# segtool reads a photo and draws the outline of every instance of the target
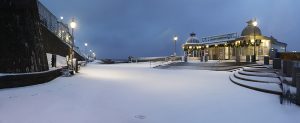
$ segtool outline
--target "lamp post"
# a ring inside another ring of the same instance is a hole
[[[176,56],[176,43],[178,40],[178,36],[175,35],[173,38],[174,42],[174,56]]]
[[[91,53],[93,54],[93,60],[95,60],[96,56],[95,52]]]
[[[72,70],[74,70],[74,65],[73,61],[74,57],[74,38],[75,40],[74,35],[74,29],[75,29],[77,24],[76,23],[74,18],[72,18],[72,20],[70,24],[72,36],[73,37],[72,42],[70,55],[71,63]]]
[[[85,45],[85,51],[84,51],[87,56],[87,49],[88,43],[83,44]]]
[[[92,57],[92,55],[93,51],[91,50],[89,50],[88,55],[88,60],[89,62]]]
[[[258,26],[258,21],[257,23],[256,18],[252,23],[253,27],[254,25],[253,31],[254,29],[254,57],[252,58],[254,58],[253,62],[256,62],[256,29],[255,31],[257,24]]]
[[[88,43],[83,44],[85,45],[85,50],[84,51],[85,55],[87,55],[87,49]],[[88,58],[87,57],[85,58],[86,60],[86,62]]]

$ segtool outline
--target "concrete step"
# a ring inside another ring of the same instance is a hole
[[[249,72],[241,70],[242,71],[238,71],[239,74],[250,76],[266,77],[278,78],[279,76],[278,75],[274,73],[270,73],[256,72]]]
[[[279,78],[269,77],[253,76],[246,75],[242,74],[240,74],[241,70],[237,71],[234,73],[234,75],[235,77],[243,80],[255,82],[268,83],[273,83],[280,84],[281,82]]]
[[[233,75],[235,74],[231,74],[229,77],[229,78],[233,83],[246,88],[262,92],[278,95],[282,95],[282,91],[279,84],[273,83],[267,83],[257,82],[249,81],[241,79],[238,78]],[[235,71],[234,73],[236,73]]]
[[[252,72],[257,72],[270,73],[275,73],[277,72],[272,69],[264,68],[259,68],[249,67],[245,67],[244,66],[243,71]]]

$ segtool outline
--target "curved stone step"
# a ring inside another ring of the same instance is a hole
[[[262,65],[256,65],[254,66],[247,66],[245,67],[256,68],[261,68],[265,69],[269,67],[267,67]]]
[[[267,67],[260,65],[255,64],[251,65],[241,66],[231,70],[229,70],[227,71],[232,72],[240,70],[246,68],[244,67],[253,68],[265,68],[266,70]]]
[[[234,74],[233,74],[229,76],[229,78],[233,83],[246,88],[262,92],[269,93],[269,94],[282,95],[282,91],[279,85],[274,83],[267,83],[253,82],[239,79],[234,76]]]
[[[272,70],[273,69],[261,68],[256,68],[248,67],[244,67],[243,70],[249,72],[258,72],[271,73],[276,73],[276,71]]]
[[[238,71],[243,69],[243,67],[239,67],[241,68],[237,68],[235,69],[229,70],[229,72],[233,72]]]
[[[279,78],[269,77],[262,77],[254,76],[250,76],[239,74],[239,71],[235,72],[234,75],[235,77],[240,79],[243,80],[255,82],[266,83],[273,83],[280,84],[281,82]]]
[[[243,75],[252,76],[267,77],[278,78],[278,75],[274,73],[270,73],[256,72],[249,72],[241,70],[242,71],[238,71],[238,73]]]

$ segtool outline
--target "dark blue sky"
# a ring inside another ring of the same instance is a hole
[[[163,56],[170,55],[173,51],[173,45],[172,38],[175,34],[179,36],[179,42],[177,46],[177,52],[182,54],[181,46],[189,36],[189,33],[195,32],[199,38],[207,36],[215,35],[233,32],[241,33],[242,29],[246,26],[246,21],[256,17],[263,34],[267,36],[273,36],[279,40],[288,44],[288,50],[296,50],[300,51],[300,13],[300,0],[40,0],[45,6],[57,16],[64,16],[64,21],[69,22],[73,16],[78,20],[78,29],[76,29],[75,36],[77,45],[83,46],[86,41],[89,45],[89,48],[96,52],[98,58],[126,58],[130,55],[135,56]]]

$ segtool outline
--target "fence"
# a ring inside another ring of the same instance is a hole
[[[73,38],[69,31],[68,25],[63,23],[64,22],[59,21],[56,16],[49,11],[41,2],[37,1],[38,8],[40,20],[41,24],[44,26],[58,37],[63,41],[69,45],[70,45],[71,47]]]
[[[63,41],[65,43],[71,47],[73,44],[72,40],[74,40],[73,37],[70,32],[69,29],[68,25],[57,19],[57,17],[48,10],[41,2],[37,1],[38,8],[40,20],[41,24],[47,28],[50,31]],[[86,55],[80,51],[79,47],[74,46],[74,51],[76,52],[80,55],[84,57]]]

